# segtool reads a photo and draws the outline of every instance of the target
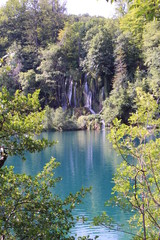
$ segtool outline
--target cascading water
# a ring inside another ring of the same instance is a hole
[[[86,95],[88,92],[88,84],[86,80],[84,88]]]
[[[71,80],[69,83],[69,85],[67,95],[69,104],[71,107],[72,93],[73,85],[73,81]]]
[[[74,93],[73,91],[74,97],[74,106],[75,108],[77,104],[76,99],[76,87],[77,83],[75,83],[74,88]]]
[[[87,107],[93,115],[94,113],[95,115],[95,113],[91,107],[92,105],[92,92],[89,90],[87,81],[86,80],[84,87],[85,101],[85,107]]]
[[[86,106],[90,109],[91,109],[92,101],[92,92],[90,90],[87,95],[87,99]]]
[[[57,94],[56,102],[57,106],[61,106],[62,107],[64,111],[69,107],[78,108],[83,106],[87,108],[90,112],[90,113],[95,114],[95,113],[93,109],[96,105],[96,111],[97,113],[101,110],[103,106],[102,104],[105,98],[105,90],[103,86],[100,88],[98,84],[92,79],[88,79],[87,75],[85,75],[78,81],[74,81],[72,76],[67,77],[62,79],[58,86],[57,85],[57,89],[56,96]]]

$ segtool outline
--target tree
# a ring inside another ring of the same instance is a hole
[[[157,0],[153,1],[155,0],[136,0],[132,1],[125,1],[129,3],[128,12],[121,20],[120,22],[120,26],[122,30],[127,32],[131,32],[137,44],[141,49],[142,45],[142,36],[145,25],[149,22],[160,18],[159,3],[159,1]]]
[[[116,119],[114,120],[110,135],[110,139],[115,149],[119,152],[122,157],[122,162],[118,168],[114,178],[115,185],[113,188],[114,197],[110,201],[111,204],[120,206],[123,210],[133,211],[133,215],[130,219],[130,225],[134,228],[135,234],[134,239],[159,239],[160,235],[160,178],[159,174],[160,168],[159,154],[160,150],[160,140],[159,136],[160,130],[160,118],[156,118],[159,113],[157,101],[149,93],[145,93],[139,88],[137,88],[137,92],[136,103],[137,109],[135,113],[132,113],[129,119],[129,125],[122,124],[120,120]],[[101,223],[105,223],[103,218]]]
[[[44,139],[35,139],[35,134],[38,135],[40,134],[43,128],[43,122],[45,111],[41,111],[40,104],[38,100],[39,93],[38,89],[35,93],[25,96],[20,93],[20,91],[16,91],[15,95],[11,96],[7,90],[4,87],[0,93],[0,146],[4,146],[5,149],[9,155],[20,155],[24,159],[24,151],[27,150],[31,152],[40,151],[44,148],[53,144],[52,142],[48,142],[48,140]],[[6,159],[0,159],[0,167],[2,167]]]
[[[22,66],[21,61],[22,60],[20,55],[21,47],[14,42],[8,49],[5,56],[3,56],[1,60],[0,71],[0,89],[2,90],[3,87],[7,87],[5,88],[11,93],[9,94],[13,95],[17,89],[22,89],[18,80],[19,79],[19,75]]]
[[[12,76],[12,68],[9,66],[8,66],[4,65],[6,66],[1,66],[0,69],[0,89],[2,89],[4,87],[9,90],[11,95],[15,93],[16,89],[17,87],[18,89],[18,85],[16,81],[14,81],[14,78]],[[2,61],[3,63],[3,60]]]
[[[90,76],[97,81],[102,81],[105,88],[106,92],[108,95],[111,89],[111,80],[113,76],[114,71],[113,60],[113,46],[112,37],[110,33],[107,28],[101,26],[99,30],[99,26],[96,27],[91,29],[93,30],[87,34],[86,40],[88,37],[88,39],[92,36],[92,38],[88,46],[88,51],[86,57],[83,62],[84,67],[84,71],[86,69]],[[87,41],[86,44],[88,44]]]
[[[2,57],[6,54],[7,48],[15,42],[22,47],[19,50],[19,55],[21,56],[22,70],[24,72],[31,69],[35,70],[39,64],[38,51],[40,47],[46,47],[50,43],[56,42],[58,38],[58,32],[63,28],[64,24],[64,18],[65,4],[61,4],[58,0],[47,0],[43,1],[37,0],[8,0],[6,4],[3,8],[0,8],[0,42],[1,50],[0,57]]]
[[[29,70],[26,72],[21,72],[19,73],[19,77],[18,81],[20,84],[24,94],[33,93],[35,91],[36,85],[37,84],[35,78],[36,78],[36,74],[35,74],[34,70]]]
[[[85,35],[85,24],[83,21],[79,21],[72,24],[68,23],[67,23],[63,30],[60,32],[59,39],[66,57],[67,58],[67,62],[68,70],[72,70],[74,69],[78,71],[79,66],[80,64],[80,60],[82,49],[82,39]]]
[[[127,87],[125,88],[124,89],[121,85],[118,89],[116,88],[114,88],[111,92],[109,98],[105,98],[107,99],[103,102],[103,113],[102,111],[104,121],[109,125],[111,124],[115,117],[122,120],[123,123],[127,123],[129,115],[132,110],[133,105],[134,88],[127,82],[125,86]],[[133,92],[131,92],[132,90]]]
[[[115,63],[114,61],[115,68],[115,72],[113,82],[113,88],[120,86],[125,87],[127,81],[134,82],[134,77],[137,67],[138,66],[140,57],[138,56],[140,55],[139,51],[134,42],[133,40],[132,42],[132,35],[128,33],[129,34],[122,33],[121,31],[117,31],[115,43],[114,53]]]
[[[36,79],[40,86],[41,90],[41,95],[40,95],[42,100],[46,102],[42,103],[43,105],[47,103],[49,106],[56,107],[61,105],[63,97],[65,98],[64,87],[65,89],[65,81],[67,72],[67,68],[66,57],[63,50],[60,46],[53,44],[42,52],[42,60],[40,65],[38,69],[38,74],[36,74]]]
[[[12,97],[4,87],[0,93],[0,166],[0,200],[1,204],[0,209],[0,236],[1,240],[8,239],[62,239],[75,239],[68,236],[71,227],[75,225],[75,220],[72,214],[72,210],[76,205],[80,203],[85,194],[89,189],[82,189],[74,195],[70,194],[63,200],[58,196],[52,192],[55,185],[61,178],[54,178],[54,170],[59,164],[52,158],[48,164],[44,167],[43,171],[34,177],[28,176],[25,174],[15,174],[12,167],[3,167],[8,155],[20,155],[23,159],[25,150],[32,152],[39,151],[46,147],[54,144],[54,141],[50,142],[46,139],[38,139],[34,136],[40,134],[43,128],[43,124],[45,111],[41,111],[40,105],[38,100],[39,90],[26,96],[22,95],[20,91],[16,91],[15,95]]]
[[[144,57],[145,63],[148,68],[148,83],[150,87],[150,90],[159,101],[160,95],[160,21],[153,21],[149,23],[146,26],[144,30],[143,39]]]
[[[39,5],[40,11],[39,15],[38,34],[38,38],[40,45],[44,47],[48,45],[46,44],[52,43],[56,43],[56,42],[58,38],[59,31],[64,28],[65,13],[64,15],[65,9],[65,3],[62,4],[59,0],[39,0]]]
[[[1,240],[8,239],[16,240],[21,239],[58,239],[74,239],[74,237],[69,237],[68,234],[71,228],[75,223],[75,219],[73,218],[72,211],[85,195],[88,190],[82,189],[74,195],[70,194],[63,200],[58,196],[52,192],[55,185],[61,178],[54,178],[54,170],[59,164],[52,158],[49,163],[47,163],[42,172],[41,172],[34,177],[28,176],[25,174],[14,174],[13,167],[0,169],[0,182],[1,186],[0,193],[0,199],[1,203],[0,210],[0,234]]]
[[[111,3],[116,2],[118,11],[121,17],[120,18],[120,27],[123,32],[131,33],[134,40],[139,48],[142,49],[142,37],[144,28],[147,23],[154,20],[159,20],[160,18],[159,4],[159,0],[132,0],[134,1],[128,0],[111,0]]]
[[[100,29],[102,29],[106,23],[106,19],[100,18],[94,18],[94,17],[92,18],[85,23],[85,35],[82,39],[82,51],[83,53],[81,57],[82,57],[81,61],[82,61],[81,65],[84,67],[84,70],[88,70],[86,69],[85,68],[85,62],[83,64],[83,62],[86,59],[82,59],[86,57],[88,52],[90,48],[91,42],[94,36],[99,33]],[[114,25],[110,22],[109,26],[110,25],[112,25],[112,28],[113,26]]]
[[[127,123],[129,116],[130,112],[133,111],[133,107],[134,105],[133,100],[135,96],[135,90],[137,82],[135,84],[134,81],[136,73],[136,69],[139,62],[139,54],[138,50],[132,39],[130,34],[125,34],[117,30],[117,34],[115,42],[114,55],[115,60],[114,63],[114,71],[113,84],[112,89],[108,98],[104,101],[103,106],[103,113],[104,119],[108,125],[112,122],[115,117],[122,120],[122,122]]]

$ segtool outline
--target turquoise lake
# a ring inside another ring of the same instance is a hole
[[[105,211],[119,223],[126,225],[126,221],[129,217],[129,214],[124,212],[117,208],[105,207],[105,201],[111,197],[111,190],[114,185],[112,178],[121,159],[113,149],[112,146],[107,139],[107,133],[104,131],[96,132],[98,131],[74,131],[70,132],[46,132],[41,135],[51,140],[58,140],[57,144],[51,148],[46,149],[40,153],[32,154],[26,153],[27,160],[23,162],[20,158],[10,157],[7,161],[7,165],[14,165],[16,173],[24,173],[32,175],[35,175],[42,170],[44,166],[49,160],[52,155],[55,159],[62,164],[56,169],[56,176],[62,177],[62,181],[57,184],[55,191],[63,198],[71,192],[75,193],[77,191],[83,186],[88,187],[92,186],[92,192],[86,196],[84,203],[78,206],[74,211],[75,216],[87,217],[88,220],[83,224],[80,220],[72,231],[72,235],[82,236],[89,235],[93,240],[95,236],[98,235],[100,240],[129,240],[130,236],[124,233],[111,231],[106,228],[100,227],[94,227],[91,225],[93,217]]]

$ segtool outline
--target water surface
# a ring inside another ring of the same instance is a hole
[[[105,211],[118,222],[125,223],[126,219],[129,217],[127,213],[124,214],[121,210],[117,208],[105,207],[104,203],[111,197],[111,190],[113,186],[112,176],[115,172],[117,167],[121,160],[113,149],[106,137],[105,131],[98,132],[96,131],[80,131],[74,132],[44,132],[42,135],[50,140],[56,140],[59,142],[54,146],[39,153],[33,154],[26,153],[27,161],[22,161],[19,159],[14,157],[8,159],[7,164],[15,166],[15,172],[22,173],[26,173],[31,175],[35,175],[42,170],[44,165],[48,162],[51,156],[55,157],[61,164],[56,170],[56,176],[60,176],[64,179],[58,184],[57,183],[56,192],[62,199],[71,192],[74,193],[79,190],[82,186],[87,187],[93,186],[91,194],[88,194],[83,204],[78,206],[74,211],[74,215],[77,216],[87,217],[88,221],[84,224],[80,220],[74,229],[72,229],[72,235],[77,234],[77,236],[90,235],[91,238],[98,235],[100,240],[126,240],[130,239],[128,235],[123,233],[110,231],[106,228],[90,226],[93,217]]]

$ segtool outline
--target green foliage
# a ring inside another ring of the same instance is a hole
[[[129,33],[126,34],[120,31],[120,33],[118,30],[115,42],[115,47],[114,51],[115,61],[114,63],[115,67],[114,82],[120,82],[119,85],[125,86],[125,81],[127,80],[131,82],[134,82],[134,76],[138,65],[140,60],[140,53],[135,43],[132,39],[132,35]],[[113,83],[113,87],[114,89],[114,85]]]
[[[15,41],[23,48],[21,49],[22,67],[23,71],[29,70],[33,68],[35,70],[39,63],[38,60],[38,51],[39,47],[46,47],[48,43],[52,43],[57,41],[59,29],[63,28],[64,22],[64,16],[65,6],[61,4],[58,0],[52,1],[44,0],[46,1],[23,0],[17,1],[19,0],[8,0],[5,6],[0,9],[0,34],[1,32],[0,44],[3,48],[3,54],[6,50]]]
[[[156,1],[150,0],[136,0],[132,1],[125,1],[129,3],[128,12],[121,20],[120,24],[122,29],[127,32],[132,32],[133,37],[139,47],[142,47],[142,38],[143,30],[145,26],[146,23],[152,21],[156,19],[159,19],[160,15],[159,10],[159,1],[157,0]]]
[[[127,69],[127,64],[128,66],[127,56],[127,51],[126,44],[128,47],[128,42],[126,38],[123,34],[119,34],[119,35],[116,40],[115,51],[114,49],[115,61],[114,63],[115,67],[115,72],[113,82],[113,88],[119,88],[120,86],[124,88],[128,79],[129,72],[128,74]]]
[[[44,101],[50,106],[56,106],[60,105],[60,104],[61,98],[60,100],[58,95],[57,97],[57,89],[61,88],[61,85],[63,90],[64,86],[64,80],[66,76],[67,69],[66,68],[66,63],[65,65],[66,58],[63,51],[61,47],[54,44],[50,45],[47,49],[43,50],[42,51],[42,58],[41,63],[37,70],[39,71],[36,75],[36,80],[39,84],[41,89],[41,94]]]
[[[60,107],[55,110],[51,108],[47,107],[45,109],[45,118],[43,124],[43,128],[46,130],[54,130],[58,131],[69,130],[75,130],[79,129],[79,128],[76,117],[72,116],[72,112],[69,110],[65,111]]]
[[[12,97],[4,87],[0,93],[0,110],[1,114],[0,121],[0,144],[1,148],[0,171],[0,183],[1,187],[0,192],[0,200],[1,204],[0,211],[0,239],[74,239],[74,237],[69,237],[70,229],[75,225],[75,219],[73,218],[72,211],[90,189],[85,189],[83,188],[75,194],[71,193],[63,200],[52,191],[55,185],[61,178],[54,178],[54,170],[59,164],[52,158],[48,164],[44,167],[43,171],[34,177],[28,176],[25,174],[14,174],[13,167],[2,167],[7,158],[8,155],[21,155],[24,159],[24,151],[29,151],[31,152],[40,151],[46,147],[54,144],[55,142],[50,142],[46,139],[37,139],[37,136],[42,132],[45,110],[41,112],[40,104],[38,100],[39,95],[39,91],[24,96],[20,91],[16,91],[15,95]],[[61,119],[59,115],[54,121],[56,121]],[[3,147],[5,151],[2,152]]]
[[[61,178],[54,178],[54,170],[59,164],[52,158],[49,163],[47,163],[42,172],[41,172],[34,177],[28,176],[25,174],[14,174],[13,167],[0,169],[0,186],[1,184],[0,195],[1,206],[0,209],[0,235],[2,239],[46,239],[74,239],[74,237],[69,237],[68,234],[75,223],[75,219],[73,218],[72,211],[79,202],[80,204],[89,189],[82,189],[75,194],[70,194],[63,200],[58,196],[52,192],[54,187]]]
[[[55,110],[51,109],[53,108],[46,107],[45,110],[45,120],[44,118],[43,126],[44,130],[54,130],[58,131],[75,130],[80,130],[84,129],[93,130],[100,130],[102,127],[103,121],[100,115],[90,115],[86,113],[85,109],[82,110],[84,110],[83,114],[81,111],[80,116],[75,112],[74,114],[71,110],[66,110],[65,112],[62,108],[58,108]]]
[[[144,49],[144,53],[145,63],[148,68],[148,83],[151,91],[158,100],[160,96],[160,21],[154,21],[149,23],[148,23],[145,28],[144,34],[143,35]]]
[[[15,85],[13,81],[13,79],[11,79],[11,67],[9,66],[1,66],[0,69],[0,89],[2,89],[2,87],[6,87],[9,91],[10,89],[10,93],[12,94],[14,93],[16,89],[15,90]],[[2,58],[1,61],[3,65],[4,60]]]
[[[135,10],[136,10],[137,16],[137,17],[139,16],[143,16],[145,22],[145,20],[147,21],[151,21],[155,19],[155,18],[159,19],[160,15],[159,10],[159,1],[157,0],[156,1],[150,0],[149,1],[145,0],[137,1],[139,0],[134,0],[133,2],[129,1],[131,2],[130,9],[130,11]]]
[[[96,114],[98,115],[93,115],[81,116],[79,117],[77,123],[80,129],[86,130],[84,129],[91,130],[98,130],[102,129],[102,121],[103,121],[100,116],[101,115]]]
[[[104,120],[105,120],[106,124],[110,124],[113,120],[116,117],[126,123],[128,120],[129,115],[134,109],[134,104],[133,100],[135,96],[134,85],[129,83],[130,82],[126,82],[123,88],[122,86],[121,86],[117,88],[117,87],[112,90],[110,94],[109,98],[106,99],[103,104],[103,112],[102,112]]]
[[[106,30],[105,24],[106,26],[106,20],[102,19],[95,18],[91,18],[87,23],[86,21],[85,27],[85,31],[86,31],[85,35],[82,40],[82,52],[81,65],[86,72],[87,72],[87,67],[85,63],[85,59],[90,48],[92,39],[98,34],[100,30],[105,28]]]
[[[52,123],[53,128],[54,128],[61,131],[63,128],[65,122],[66,116],[66,112],[62,110],[64,109],[60,108],[57,108],[59,109],[56,109]]]
[[[65,14],[64,16],[65,8],[65,4],[58,0],[48,1],[50,0],[40,0],[38,6],[38,21],[37,32],[38,42],[42,47],[46,47],[47,45],[51,43],[55,43],[57,41],[59,32],[64,26]],[[40,8],[40,13],[39,11]]]
[[[136,234],[132,239],[154,239],[158,238],[160,229],[160,204],[159,200],[160,192],[160,176],[159,178],[160,164],[159,158],[160,144],[159,133],[160,119],[155,118],[159,112],[157,103],[154,99],[153,96],[148,93],[144,93],[141,88],[137,88],[137,96],[135,101],[137,108],[136,112],[131,114],[129,118],[129,125],[122,124],[121,120],[115,119],[113,122],[113,126],[110,133],[110,140],[113,144],[113,146],[122,157],[122,162],[118,168],[114,178],[115,185],[113,188],[113,195],[112,204],[118,205],[125,210],[133,210],[134,214],[130,221],[130,225],[134,230]]]
[[[19,77],[18,81],[20,82],[22,89],[25,94],[32,93],[35,91],[36,84],[35,83],[36,80],[35,79],[36,76],[34,75],[36,75],[34,71],[35,70],[29,70],[26,72],[21,72],[19,73]]]
[[[88,50],[87,54],[82,63],[82,65],[86,71],[92,78],[96,80],[101,79],[108,95],[109,91],[110,93],[111,85],[111,81],[113,74],[113,46],[112,37],[110,33],[106,27],[102,27],[97,26],[88,31],[86,35],[86,39],[84,43],[84,47],[87,45]]]
[[[82,45],[82,38],[84,37],[85,33],[85,23],[82,21],[78,21],[80,22],[76,22],[70,25],[70,23],[67,23],[63,30],[63,35],[61,32],[61,37],[60,42],[62,45],[63,50],[67,60],[68,69],[77,69],[78,71],[80,61]]]
[[[51,129],[49,130],[53,129],[53,125],[54,113],[54,109],[50,108],[47,106],[45,109],[45,118],[43,124],[43,128],[46,130],[48,130]]]
[[[139,61],[142,61],[139,50],[135,43],[132,39],[132,35],[128,33],[127,34],[122,32],[117,32],[117,37],[115,43],[115,47],[114,51],[115,61],[114,63],[115,67],[115,72],[113,80],[113,88],[108,98],[104,101],[103,106],[103,117],[108,125],[110,124],[115,117],[116,117],[126,123],[128,120],[130,113],[134,111],[135,105],[133,101],[136,95],[136,87],[142,87],[144,91],[148,91],[149,89],[148,81],[146,79],[146,71],[142,69],[137,68]],[[143,61],[142,64],[143,66]]]
[[[35,139],[35,135],[39,135],[43,128],[43,122],[45,111],[41,111],[40,104],[38,99],[39,91],[37,91],[31,95],[29,93],[26,97],[19,92],[21,91],[16,91],[15,95],[11,96],[7,90],[4,87],[0,93],[0,146],[4,145],[9,155],[20,155],[24,158],[24,151],[27,150],[31,152],[40,151],[47,146],[54,143],[50,143],[45,139]]]
[[[96,87],[101,88],[105,85],[105,91],[109,93],[111,86],[111,80],[113,73],[113,50],[112,37],[115,26],[113,22],[111,22],[113,28],[111,31],[111,27],[107,21],[103,19],[96,19],[94,18],[87,21],[81,20],[73,23],[66,23],[64,29],[59,32],[59,44],[53,44],[41,52],[41,63],[37,70],[36,78],[40,85],[41,91],[41,95],[45,100],[45,106],[46,102],[50,107],[54,107],[65,106],[62,104],[73,106],[73,93],[72,96],[72,103],[68,103],[67,94],[68,82],[72,81],[74,86],[76,85],[78,89],[76,97],[78,97],[77,102],[80,107],[83,103],[83,93],[85,77],[87,74],[89,77],[88,83],[90,88],[94,92]],[[99,105],[99,96],[95,94],[95,104]],[[99,49],[97,49],[97,44],[99,44]]]
[[[16,89],[21,89],[25,94],[32,93],[37,89],[41,89],[39,96],[42,108],[48,106],[54,108],[84,107],[85,103],[86,93],[84,90],[86,82],[88,90],[92,95],[92,107],[96,113],[101,111],[103,104],[105,114],[106,122],[110,122],[116,116],[126,122],[130,113],[134,108],[133,100],[137,84],[154,94],[158,102],[159,96],[159,32],[159,1],[136,0],[132,1],[121,0],[117,2],[120,12],[120,16],[116,19],[107,19],[100,17],[91,17],[87,15],[77,16],[69,16],[65,15],[65,4],[61,4],[60,0],[12,0],[8,0],[6,5],[0,9],[0,45],[1,51],[0,56],[2,59],[0,65],[0,87],[5,86],[11,94],[15,93]],[[139,71],[138,80],[136,71]],[[106,99],[105,104],[101,103]],[[131,87],[128,82],[132,83]]]

